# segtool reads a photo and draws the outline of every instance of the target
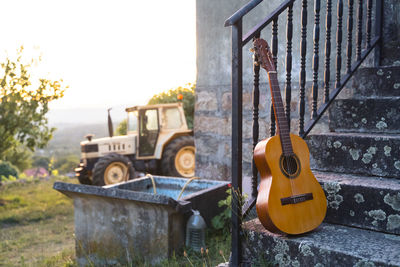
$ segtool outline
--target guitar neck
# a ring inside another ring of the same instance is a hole
[[[271,92],[271,96],[277,125],[278,129],[278,133],[280,136],[282,146],[282,150],[284,155],[289,155],[293,154],[292,144],[291,142],[290,135],[287,118],[286,118],[283,105],[281,94],[278,82],[277,75],[277,71],[269,71],[268,74]]]

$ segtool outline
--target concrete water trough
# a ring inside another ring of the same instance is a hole
[[[153,180],[147,176],[116,185],[102,187],[56,182],[53,188],[73,199],[74,205],[76,252],[76,258],[79,265],[84,266],[89,264],[100,265],[126,264],[139,257],[152,264],[156,263],[172,255],[173,251],[179,250],[184,244],[186,222],[191,214],[191,210],[199,210],[209,227],[211,224],[211,219],[222,211],[218,206],[218,201],[226,198],[226,192],[229,182],[200,179],[191,180],[188,184],[188,179],[171,177],[154,176]]]

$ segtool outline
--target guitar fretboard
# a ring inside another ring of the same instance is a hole
[[[278,133],[280,137],[281,141],[282,149],[284,156],[292,155],[293,153],[292,145],[290,137],[289,127],[288,126],[288,122],[285,115],[284,110],[282,99],[279,86],[277,76],[277,72],[268,72],[268,76],[270,84],[272,101],[275,114],[275,118],[277,123]]]

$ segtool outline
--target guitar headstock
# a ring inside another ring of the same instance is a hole
[[[254,48],[254,52],[262,68],[264,68],[267,72],[276,71],[275,65],[274,64],[273,57],[268,44],[264,39],[258,38],[253,41]]]

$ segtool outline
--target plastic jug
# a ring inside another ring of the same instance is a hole
[[[206,224],[203,218],[200,214],[200,212],[196,210],[192,210],[193,214],[189,219],[187,223],[186,230],[186,246],[191,248],[196,251],[200,251],[202,247],[205,248],[205,234]]]

